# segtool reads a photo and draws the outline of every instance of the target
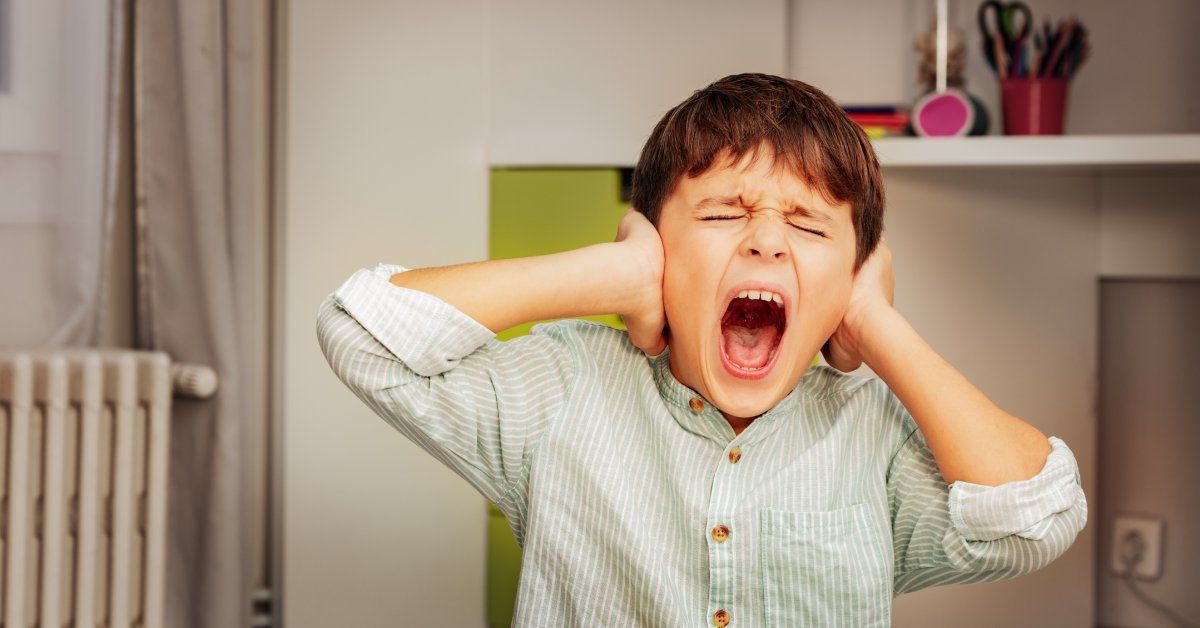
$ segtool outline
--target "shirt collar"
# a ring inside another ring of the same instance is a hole
[[[740,443],[745,444],[761,439],[776,430],[781,419],[785,420],[803,411],[804,404],[799,403],[799,398],[807,394],[815,379],[807,371],[795,388],[774,406],[757,418],[735,438],[732,428],[719,410],[698,392],[679,381],[670,370],[670,351],[669,347],[657,356],[647,357],[660,395],[671,411],[672,415],[686,431],[715,440],[724,444],[736,438]],[[693,399],[697,399],[704,405],[698,413],[692,409]]]

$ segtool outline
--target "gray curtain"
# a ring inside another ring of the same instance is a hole
[[[219,373],[219,391],[204,402],[177,399],[173,407],[169,524],[167,625],[179,628],[249,626],[252,591],[263,585],[267,403],[268,211],[269,3],[214,0],[132,0],[135,215],[139,346],[168,351],[174,360],[209,364]]]

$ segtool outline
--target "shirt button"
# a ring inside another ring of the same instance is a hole
[[[713,614],[712,621],[715,626],[720,627],[727,626],[730,620],[729,613],[723,609],[719,609]]]
[[[690,408],[693,413],[699,413],[703,410],[704,406],[703,401],[698,397],[692,397],[689,402]]]
[[[730,532],[728,528],[723,524],[719,524],[712,529],[711,532],[712,538],[719,543],[723,542],[728,539]]]
[[[730,463],[736,463],[740,460],[741,456],[741,452],[740,447],[736,446],[730,449],[728,456]]]

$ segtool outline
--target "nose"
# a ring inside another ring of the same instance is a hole
[[[787,225],[776,224],[778,220],[769,220],[764,218],[756,221],[757,225],[753,226],[743,245],[743,252],[747,255],[760,257],[767,260],[786,260],[788,256],[787,241],[781,230],[788,229]]]

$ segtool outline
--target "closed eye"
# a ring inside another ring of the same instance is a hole
[[[707,216],[699,219],[702,220],[735,220],[746,216]],[[822,231],[807,228],[792,224],[792,226],[800,230],[815,234],[821,237],[827,237],[826,233]]]

